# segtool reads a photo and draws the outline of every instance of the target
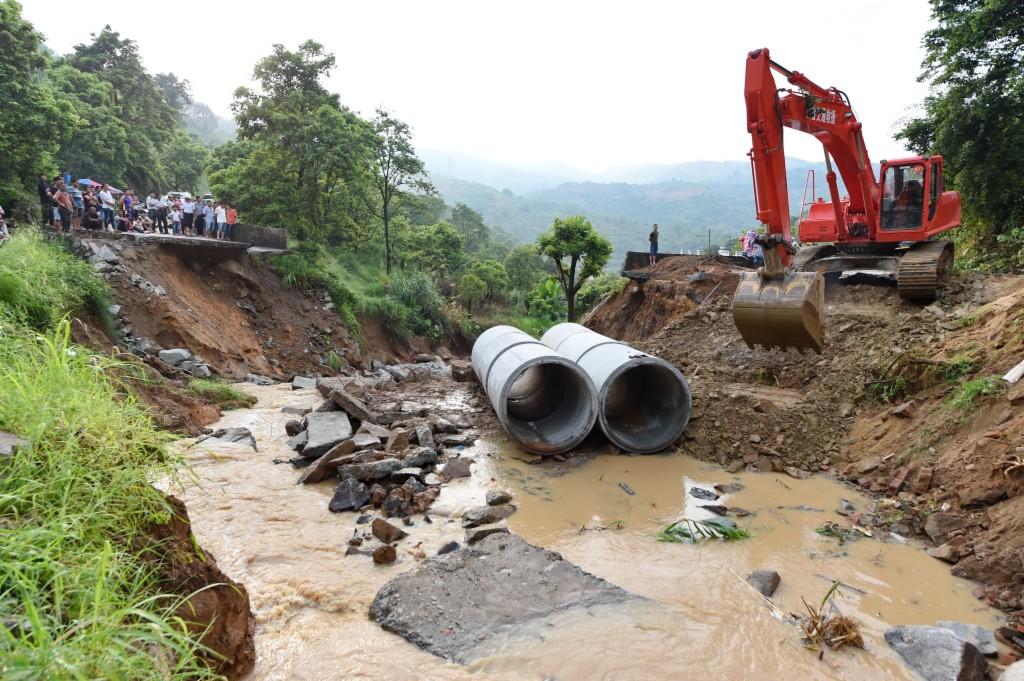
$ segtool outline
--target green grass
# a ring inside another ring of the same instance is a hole
[[[251,407],[257,402],[257,398],[229,384],[214,380],[208,379],[195,378],[190,381],[187,388],[188,392],[205,398],[219,405],[222,409],[227,410],[239,408]]]
[[[1007,386],[999,376],[986,376],[966,382],[956,391],[951,400],[951,406],[963,412],[968,412],[978,405],[978,403],[988,397],[1001,394],[1007,390]]]
[[[885,403],[893,403],[904,397],[907,391],[908,383],[906,377],[898,376],[890,379],[886,379],[874,382],[868,385],[867,393],[870,398],[878,402]]]
[[[150,485],[150,480],[173,475],[177,463],[166,452],[167,436],[156,431],[146,411],[115,377],[132,368],[70,344],[70,323],[59,321],[53,331],[36,332],[0,320],[0,429],[18,434],[31,442],[7,461],[0,476],[0,648],[0,679],[200,679],[214,676],[197,659],[197,647],[173,612],[179,598],[162,594],[152,556],[146,557],[145,527],[168,519],[169,510],[163,495]],[[53,313],[37,308],[41,320]]]
[[[0,247],[0,316],[39,330],[50,328],[66,315],[90,310],[99,315],[105,326],[111,327],[107,308],[110,297],[107,285],[88,263],[77,258],[55,243],[46,241],[37,229],[21,229],[12,240]]]
[[[947,365],[942,367],[941,372],[944,381],[952,384],[957,382],[961,378],[971,373],[974,369],[975,361],[965,354],[957,354],[948,361]]]

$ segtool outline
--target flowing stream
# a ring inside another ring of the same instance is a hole
[[[181,444],[195,476],[172,489],[186,501],[198,542],[214,554],[223,571],[247,587],[256,616],[257,665],[251,680],[401,679],[554,680],[717,678],[725,681],[791,679],[915,679],[881,639],[886,626],[952,620],[995,626],[1001,617],[972,597],[972,583],[952,577],[947,566],[911,544],[882,543],[870,538],[844,544],[814,532],[824,521],[846,522],[833,511],[842,497],[863,508],[868,500],[843,486],[822,478],[796,480],[780,474],[729,474],[720,468],[683,456],[595,456],[579,464],[529,465],[527,457],[498,438],[481,440],[469,450],[478,458],[472,477],[448,484],[430,513],[432,524],[417,516],[393,566],[375,566],[367,555],[345,556],[347,541],[357,529],[356,514],[327,512],[332,483],[296,486],[297,473],[287,464],[273,465],[273,458],[290,458],[281,407],[314,405],[321,399],[315,391],[245,385],[260,400],[254,408],[228,412],[215,427],[247,426],[257,438],[258,452],[244,445]],[[391,576],[416,566],[420,551],[431,557],[444,542],[464,539],[458,519],[464,509],[481,504],[487,488],[510,490],[519,509],[508,521],[511,530],[532,543],[555,550],[588,571],[653,601],[562,616],[556,625],[504,642],[487,657],[465,667],[445,662],[380,629],[366,617],[375,593]],[[803,647],[796,626],[779,620],[741,578],[760,568],[776,569],[783,577],[773,602],[785,613],[805,611],[800,597],[818,603],[836,578],[847,584],[837,606],[861,623],[867,647],[818,654]],[[653,536],[660,528],[710,502],[751,510],[752,516],[737,520],[753,537],[746,540],[688,545],[658,542]],[[732,483],[744,486],[719,502],[702,501],[687,493],[690,487]],[[449,404],[458,404],[462,384],[444,396]]]

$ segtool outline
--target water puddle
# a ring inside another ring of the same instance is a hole
[[[223,570],[248,588],[257,617],[257,665],[251,680],[290,679],[667,679],[699,674],[722,679],[914,679],[880,638],[887,625],[955,620],[993,626],[1000,616],[971,597],[972,584],[952,577],[947,567],[913,546],[862,540],[842,545],[813,531],[828,519],[846,524],[834,511],[841,497],[862,508],[867,500],[849,489],[823,479],[795,480],[783,475],[728,474],[721,469],[683,456],[601,456],[554,465],[531,466],[526,456],[500,442],[481,441],[469,449],[478,459],[472,478],[448,485],[431,511],[432,524],[417,516],[393,566],[375,566],[367,556],[344,556],[357,514],[330,514],[326,508],[333,484],[298,486],[291,466],[270,463],[276,457],[289,457],[281,407],[319,403],[314,391],[291,391],[285,386],[244,386],[260,398],[256,408],[227,413],[217,427],[244,425],[254,432],[260,451],[237,445],[197,446],[184,449],[198,479],[176,492],[186,500],[198,540],[215,555]],[[508,521],[510,528],[531,543],[554,549],[586,570],[651,600],[561,615],[542,629],[496,643],[488,656],[467,667],[446,663],[370,623],[366,612],[378,588],[392,576],[417,564],[410,552],[415,546],[429,556],[450,539],[462,542],[461,511],[481,503],[489,485],[512,491],[519,509]],[[850,585],[839,606],[863,624],[867,649],[827,653],[822,660],[800,645],[797,628],[777,620],[740,577],[762,567],[777,570],[783,579],[774,601],[785,612],[802,612],[801,596],[818,601],[836,578]],[[753,514],[736,520],[753,538],[695,546],[657,542],[653,534],[684,514],[695,518],[708,503],[744,508]],[[698,499],[686,489],[735,482],[743,487],[716,501]]]

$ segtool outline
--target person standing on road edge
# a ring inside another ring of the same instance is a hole
[[[99,194],[99,199],[101,203],[101,207],[103,218],[103,223],[105,228],[109,228],[110,231],[114,231],[115,224],[114,219],[116,204],[108,185],[104,183]]]
[[[193,218],[195,209],[195,205],[191,197],[187,196],[182,200],[182,211],[184,231],[186,235],[193,235]]]
[[[226,213],[227,219],[227,240],[233,240],[234,236],[234,227],[237,220],[237,212],[233,205],[228,204]]]
[[[53,222],[52,197],[49,190],[49,182],[45,174],[40,174],[38,182],[38,192],[40,201],[43,220],[45,224],[52,226]]]
[[[659,226],[655,223],[649,237],[650,246],[649,255],[649,264],[652,268],[656,264],[658,248],[659,230]]]

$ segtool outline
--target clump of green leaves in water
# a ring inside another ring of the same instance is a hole
[[[223,410],[250,407],[257,403],[257,398],[246,393],[233,385],[216,380],[196,378],[190,381],[187,390],[191,393],[205,398],[220,406]]]
[[[951,401],[951,405],[958,410],[965,412],[973,408],[980,399],[1000,394],[1006,391],[1007,387],[999,376],[987,376],[978,378],[964,383],[954,395]]]
[[[173,475],[177,463],[164,448],[168,437],[156,430],[147,412],[115,376],[130,367],[70,344],[70,323],[61,320],[52,331],[35,332],[0,320],[0,429],[17,434],[31,443],[7,459],[0,477],[0,662],[0,676],[7,679],[81,680],[86,679],[178,680],[214,678],[197,657],[200,648],[174,613],[180,598],[162,593],[153,559],[146,555],[148,525],[169,520],[169,508],[163,495],[149,481]]]
[[[695,544],[707,539],[728,540],[748,539],[750,535],[748,531],[739,527],[732,521],[726,518],[710,518],[705,520],[698,520],[684,519],[670,524],[657,533],[656,538],[661,542],[684,543]]]

